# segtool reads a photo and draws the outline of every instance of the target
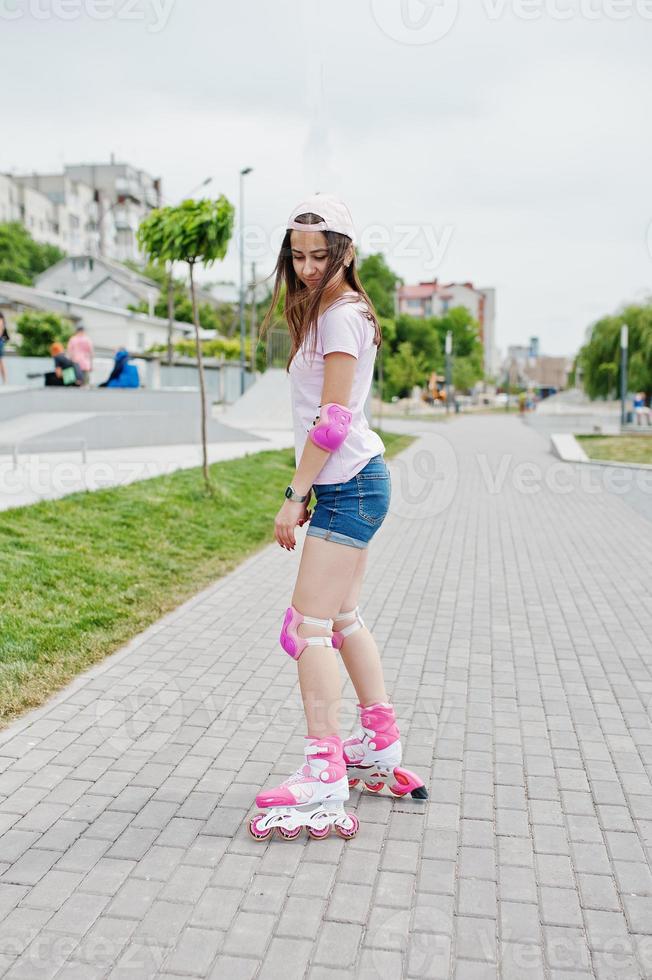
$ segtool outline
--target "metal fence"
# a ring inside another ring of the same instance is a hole
[[[291,346],[291,342],[289,334],[287,330],[275,328],[268,331],[266,338],[267,362],[267,367],[285,367],[290,353]]]

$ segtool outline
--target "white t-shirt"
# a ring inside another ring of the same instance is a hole
[[[372,457],[385,452],[385,447],[380,437],[369,427],[364,409],[371,385],[377,348],[373,343],[374,325],[364,314],[367,307],[363,300],[352,301],[351,294],[344,294],[318,318],[315,354],[303,345],[299,348],[289,367],[295,440],[295,459],[298,468],[308,434],[315,418],[319,416],[324,377],[325,354],[338,351],[354,355],[357,360],[351,393],[347,407],[352,414],[352,423],[346,438],[340,448],[330,453],[312,484],[334,484],[348,481],[360,471]]]

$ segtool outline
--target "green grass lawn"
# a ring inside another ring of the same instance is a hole
[[[578,435],[576,437],[590,458],[602,460],[611,460],[621,462],[652,464],[652,435],[624,435],[612,436],[590,435]]]
[[[282,493],[294,474],[294,449],[264,452],[214,464],[209,469],[219,492],[214,498],[205,494],[200,467],[124,486],[62,498],[4,512],[0,526],[0,586],[3,612],[0,618],[0,728],[31,707],[40,704],[80,672],[101,660],[173,608],[238,565],[244,559],[274,541],[273,520],[283,501]],[[406,448],[414,439],[382,431],[387,459]]]

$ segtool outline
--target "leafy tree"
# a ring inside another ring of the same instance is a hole
[[[49,356],[51,344],[58,341],[65,346],[73,333],[72,324],[66,319],[54,313],[32,311],[21,314],[16,320],[17,332],[21,335],[22,341],[19,348],[20,355],[32,357]]]
[[[400,343],[396,352],[384,362],[384,394],[385,398],[390,398],[394,395],[401,397],[409,396],[414,385],[424,386],[429,373],[426,358],[422,353],[415,353],[409,340]]]
[[[414,352],[422,354],[428,366],[429,371],[441,371],[444,359],[443,348],[443,341],[439,327],[439,321],[437,317],[419,318],[404,314],[400,314],[396,319],[396,333],[395,350],[404,342],[409,342]]]
[[[179,206],[161,208],[151,212],[140,225],[138,232],[139,245],[148,256],[161,262],[183,261],[188,264],[197,360],[200,383],[201,411],[201,427],[204,479],[207,490],[212,490],[208,467],[206,424],[207,411],[204,368],[199,333],[200,324],[194,275],[195,266],[199,261],[208,267],[225,256],[233,228],[234,207],[223,194],[217,199],[185,200]]]
[[[364,258],[360,263],[358,269],[360,280],[374,305],[379,317],[392,318],[395,313],[395,304],[394,297],[396,286],[402,284],[402,280],[389,268],[383,255],[379,253],[375,253]]]
[[[445,337],[448,330],[452,330],[453,352],[457,358],[466,357],[479,354],[481,364],[483,349],[479,334],[479,324],[468,309],[462,306],[458,306],[450,309],[438,319],[438,329],[442,338],[442,350],[444,345]]]
[[[452,331],[452,348],[453,352],[452,381],[457,390],[467,390],[483,377],[483,347],[479,337],[479,324],[465,307],[455,307],[438,317],[417,318],[401,313],[396,319],[396,336],[386,362],[391,363],[402,343],[409,343],[413,352],[424,357],[428,376],[433,372],[442,375],[445,370],[445,338],[448,330]]]
[[[457,391],[466,391],[472,388],[476,382],[482,378],[482,355],[475,354],[465,357],[454,357],[452,363],[452,384]]]
[[[54,245],[37,243],[20,222],[0,223],[0,281],[7,281],[32,286],[36,276],[65,256],[64,252]]]
[[[645,391],[648,398],[652,392],[652,302],[642,306],[631,304],[615,315],[605,316],[594,324],[589,342],[579,350],[576,366],[581,368],[584,387],[590,398],[616,398],[619,392],[621,365],[620,335],[622,324],[628,324],[628,387],[630,391]]]

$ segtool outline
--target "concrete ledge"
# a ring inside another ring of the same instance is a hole
[[[652,470],[652,464],[599,459],[595,459],[588,456],[581,445],[573,435],[568,433],[557,433],[550,436],[553,451],[562,461],[587,463],[598,466],[634,469]]]
[[[589,458],[575,437],[572,433],[555,433],[550,436],[552,448],[553,452],[562,460],[572,462],[590,462]]]

